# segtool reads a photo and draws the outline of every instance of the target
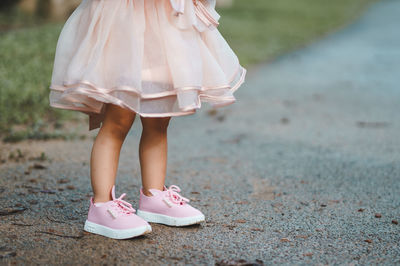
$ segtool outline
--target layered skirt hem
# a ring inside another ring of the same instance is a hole
[[[89,130],[99,128],[104,118],[105,104],[110,103],[130,110],[143,117],[165,117],[180,116],[194,114],[196,110],[201,108],[203,102],[208,102],[211,106],[216,108],[225,106],[235,103],[236,99],[233,95],[236,90],[241,86],[245,79],[246,73],[246,69],[240,66],[228,85],[215,87],[200,87],[198,86],[178,88],[157,93],[141,93],[138,89],[127,86],[120,86],[110,89],[101,88],[87,81],[81,81],[73,84],[55,85],[50,85],[50,106],[56,108],[79,111],[89,115]],[[179,106],[179,96],[187,91],[192,99],[191,104],[183,106]],[[164,103],[166,102],[174,102],[173,106]],[[162,109],[166,106],[171,106],[168,110]]]

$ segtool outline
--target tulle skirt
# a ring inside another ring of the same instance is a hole
[[[201,102],[207,102],[216,107],[233,104],[236,100],[233,94],[244,81],[246,69],[241,66],[235,54],[217,29],[219,16],[215,9],[215,0],[83,0],[64,25],[58,41],[50,90],[49,100],[52,107],[80,111],[89,115],[89,130],[99,128],[103,120],[106,103],[111,103],[131,110],[144,117],[157,117],[176,116],[192,114],[201,107]]]

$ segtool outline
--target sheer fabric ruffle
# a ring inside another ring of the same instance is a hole
[[[145,117],[157,117],[176,116],[192,114],[201,107],[202,102],[208,102],[215,107],[225,106],[236,101],[233,94],[244,81],[246,69],[241,66],[237,57],[217,29],[219,16],[215,9],[215,0],[90,0],[83,0],[64,25],[58,41],[49,98],[51,107],[81,111],[89,115],[89,130],[99,128],[104,118],[105,103],[112,103],[131,110]]]

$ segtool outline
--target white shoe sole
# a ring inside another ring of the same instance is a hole
[[[163,224],[171,226],[184,226],[196,224],[205,221],[205,216],[203,215],[196,216],[190,217],[184,217],[180,218],[154,213],[138,210],[137,211],[137,215],[139,216],[148,222],[157,223]]]
[[[151,226],[149,225],[139,227],[130,229],[115,229],[94,223],[87,220],[86,221],[84,227],[85,231],[111,238],[116,239],[125,239],[134,237],[149,233],[152,231]]]

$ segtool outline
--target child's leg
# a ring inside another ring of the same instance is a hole
[[[162,117],[158,118],[140,117],[142,122],[143,128],[139,148],[139,155],[143,188],[143,193],[148,196],[152,196],[148,189],[152,188],[157,189],[162,191],[164,186],[167,164],[167,130],[169,123],[171,117]]]
[[[205,220],[205,216],[197,209],[186,203],[190,201],[179,194],[180,190],[178,186],[171,185],[164,191],[164,183],[166,174],[167,162],[167,128],[169,123],[170,117],[164,118],[145,118],[141,117],[143,128],[139,149],[139,155],[142,174],[142,180],[143,188],[140,192],[139,207],[136,214],[149,222],[159,223],[174,226],[185,226],[199,223]]]
[[[105,112],[105,118],[92,147],[91,160],[91,180],[94,196],[94,202],[104,202],[112,200],[110,191],[115,183],[119,159],[120,151],[125,138],[131,127],[135,119],[136,113],[113,104],[107,104]]]

